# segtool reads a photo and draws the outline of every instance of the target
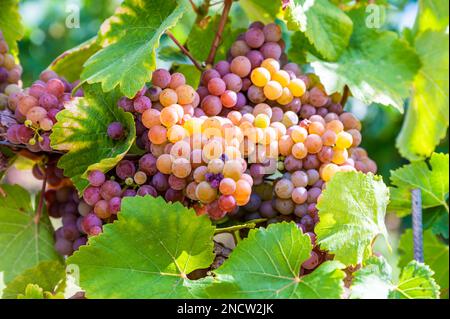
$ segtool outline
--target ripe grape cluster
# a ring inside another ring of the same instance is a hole
[[[132,98],[122,97],[118,102],[118,107],[134,116],[136,127],[136,146],[144,151],[143,155],[126,157],[107,173],[97,170],[87,172],[88,186],[80,199],[72,187],[65,185],[62,172],[55,167],[47,177],[51,186],[59,180],[60,186],[46,193],[50,215],[62,218],[63,227],[57,230],[57,250],[64,255],[69,255],[92,236],[102,233],[102,224],[114,221],[120,213],[122,198],[137,196],[162,196],[168,202],[179,202],[201,214],[208,214],[212,220],[220,222],[230,219],[239,221],[262,220],[264,225],[284,221],[294,221],[302,231],[310,237],[314,247],[310,257],[302,266],[302,273],[311,271],[324,261],[332,257],[315,245],[316,240],[314,229],[319,220],[317,205],[328,182],[338,172],[356,171],[376,173],[377,167],[361,146],[361,122],[351,113],[343,110],[340,94],[328,95],[316,75],[304,72],[297,64],[288,61],[280,27],[274,23],[265,25],[255,21],[231,46],[226,59],[203,71],[197,90],[187,84],[183,74],[160,69],[153,72],[150,86],[145,86]],[[7,107],[15,113],[18,124],[8,128],[7,137],[11,142],[27,144],[33,151],[50,149],[48,134],[54,124],[56,115],[70,97],[71,85],[51,71],[44,71],[40,79],[23,92],[17,85],[11,84],[4,89],[8,99]],[[109,123],[106,134],[113,140],[123,139],[127,133],[122,122]],[[42,171],[37,167],[32,171],[43,179]]]
[[[13,55],[9,53],[9,47],[0,29],[0,109],[4,109],[7,103],[7,98],[4,93],[7,87],[12,84],[18,85],[20,81],[22,73],[22,68],[18,63],[17,65]]]
[[[23,90],[16,84],[9,84],[5,89],[5,96],[7,96],[7,106],[14,114],[17,124],[10,126],[7,131],[7,137],[8,141],[14,144],[25,144],[30,151],[35,152],[44,151],[48,152],[51,151],[49,136],[53,127],[56,122],[56,116],[64,107],[64,103],[71,100],[71,93],[76,83],[72,84],[60,77],[53,71],[46,70],[40,74],[40,79],[34,82],[30,87]],[[80,89],[75,96],[83,95]]]

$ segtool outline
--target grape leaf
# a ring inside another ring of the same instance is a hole
[[[108,92],[119,86],[122,93],[131,99],[151,78],[151,73],[156,67],[156,61],[155,52],[162,34],[168,29],[175,25],[188,7],[186,0],[154,0],[150,1],[136,0],[125,0],[112,17],[105,21],[99,34],[99,39],[103,48],[87,60],[81,78],[89,83],[101,83],[103,91]]]
[[[38,223],[34,222],[35,212],[30,196],[26,190],[17,185],[1,185],[0,192],[0,271],[4,271],[4,277],[5,283],[8,283],[14,278],[25,270],[34,266],[43,261],[60,260],[59,256],[54,249],[53,229],[45,211],[43,213]]]
[[[33,284],[37,285],[46,291],[54,293],[63,292],[65,288],[65,280],[66,274],[64,265],[58,261],[45,261],[32,268],[28,269],[11,281],[6,287],[3,292],[2,299],[16,299],[21,294],[25,294],[26,289],[29,284]]]
[[[394,32],[367,28],[365,21],[365,12],[363,7],[362,9],[349,11],[349,15],[353,21],[354,29],[349,45],[336,62],[327,62],[309,54],[308,59],[316,73],[320,78],[328,93],[338,92],[342,93],[345,86],[348,86],[353,96],[367,104],[374,102],[386,105],[391,105],[403,112],[403,98],[407,97],[414,77],[420,66],[420,62],[414,50],[410,48],[407,42],[399,39]]]
[[[425,161],[415,162],[404,166],[394,171],[391,171],[391,184],[394,186],[390,188],[391,192],[391,202],[389,206],[389,210],[394,211],[401,217],[411,214],[411,190],[417,188],[421,189],[422,201],[422,207],[426,209],[440,206],[448,212],[450,211],[447,203],[449,190],[449,182],[448,178],[449,170],[449,154],[433,153],[430,159],[431,170]]]
[[[401,130],[397,138],[396,144],[401,155],[411,161],[419,160],[429,156],[440,142],[446,136],[449,123],[449,81],[448,77],[449,69],[449,39],[448,34],[430,31],[426,31],[418,36],[415,41],[415,48],[422,62],[422,67],[414,80],[412,98]]]
[[[397,283],[393,283],[390,265],[386,261],[383,257],[370,257],[364,266],[353,274],[350,298],[355,299],[432,299],[439,298],[439,287],[433,278],[433,272],[427,265],[419,263],[414,260],[410,262],[402,269],[400,277]]]
[[[19,11],[19,0],[2,0],[0,3],[0,30],[9,46],[11,52],[14,56],[18,57],[18,48],[17,41],[23,37],[24,33],[24,29]]]
[[[281,1],[275,0],[240,0],[238,3],[242,8],[248,17],[251,22],[256,20],[261,21],[264,23],[272,23],[279,12],[281,8]]]
[[[69,81],[73,82],[80,79],[80,76],[83,68],[83,64],[94,54],[101,48],[97,41],[97,36],[90,39],[71,49],[66,51],[59,56],[50,64],[49,68],[53,70],[61,76],[65,77]]]
[[[66,263],[79,267],[80,285],[85,291],[88,298],[186,298],[193,296],[188,289],[189,279],[185,276],[194,270],[209,267],[214,258],[212,240],[214,229],[207,216],[197,217],[194,211],[187,209],[179,203],[171,204],[167,203],[161,198],[147,197],[124,198],[122,202],[122,209],[116,222],[106,225],[102,234],[89,240],[89,245],[81,247]]]
[[[358,264],[371,255],[371,245],[376,236],[383,235],[387,241],[388,236],[384,221],[386,209],[389,198],[389,190],[383,182],[381,177],[367,174],[352,172],[337,173],[328,183],[317,206],[319,213],[320,221],[315,227],[318,243],[322,249],[328,250],[335,255],[336,259],[347,265],[354,265]]]
[[[54,296],[51,292],[46,291],[38,285],[36,284],[28,284],[25,289],[24,294],[19,294],[16,299],[64,299],[64,296],[62,292],[56,293]]]
[[[221,16],[219,15],[215,15],[204,25],[195,24],[190,33],[187,40],[187,46],[191,54],[199,61],[205,61],[207,58],[210,51],[205,48],[209,48],[213,42],[216,34]],[[231,30],[231,23],[227,23],[222,34],[221,42],[216,53],[215,61],[226,59],[227,50],[229,49],[237,37],[239,33],[245,31],[241,29]]]
[[[435,299],[439,298],[439,287],[433,278],[433,272],[427,265],[419,263],[413,260],[406,265],[402,270],[399,280],[394,289],[389,294],[389,299]]]
[[[310,274],[300,277],[300,268],[303,262],[309,258],[312,249],[311,242],[308,235],[302,233],[294,223],[284,223],[270,224],[267,229],[262,228],[250,230],[248,237],[239,243],[224,264],[215,271],[215,282],[203,292],[209,296],[216,298],[299,298],[303,299],[318,298],[339,298],[343,293],[343,280],[345,273],[341,270],[344,266],[340,262],[328,261],[322,264]]]
[[[447,30],[449,23],[449,5],[448,0],[418,0],[419,7],[417,16],[414,27],[414,33],[420,33],[421,31],[430,30],[442,32]]]
[[[318,0],[314,1],[302,0],[292,0],[285,12],[285,17],[289,30],[302,31],[320,54],[328,60],[334,61],[337,60],[348,44],[352,33],[353,23],[351,19],[341,10],[327,0]]]
[[[433,234],[431,230],[426,230],[423,235],[423,239],[424,261],[432,270],[435,274],[436,281],[440,286],[443,291],[448,297],[449,279],[449,247],[442,242]],[[409,260],[413,259],[413,234],[411,229],[407,229],[400,239],[399,248],[400,257],[399,266],[403,267],[407,264]]]
[[[364,266],[353,274],[350,298],[353,299],[387,299],[389,292],[392,287],[391,281],[392,277],[392,268],[383,257],[369,257]]]
[[[135,139],[135,126],[132,114],[125,112],[117,106],[117,102],[121,95],[117,90],[107,93],[103,93],[99,84],[83,86],[85,97],[76,99],[66,104],[66,109],[57,114],[57,120],[50,138],[54,149],[68,151],[58,162],[58,166],[63,169],[65,176],[70,177],[77,188],[81,193],[88,184],[85,175],[89,170],[96,169],[107,171],[116,165],[129,150]],[[119,121],[127,132],[126,138],[118,141],[113,140],[106,135],[108,124]]]
[[[307,64],[307,56],[308,52],[312,54],[317,57],[322,57],[320,54],[309,41],[303,33],[299,31],[292,33],[291,40],[291,45],[288,52],[289,60],[298,64]]]

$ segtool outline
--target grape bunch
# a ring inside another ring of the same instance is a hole
[[[14,144],[25,144],[30,151],[35,152],[43,151],[50,152],[51,150],[49,137],[54,124],[56,123],[56,116],[64,107],[64,103],[71,100],[71,92],[77,83],[71,84],[51,70],[45,70],[40,74],[40,79],[34,82],[30,87],[23,90],[16,84],[9,84],[5,89],[5,93],[8,98],[8,107],[10,111],[14,113],[17,124],[10,126],[7,131],[7,137],[8,141]],[[75,96],[82,96],[82,89],[76,92]]]
[[[17,65],[13,55],[9,53],[9,47],[0,29],[0,109],[5,109],[7,102],[7,97],[5,93],[7,87],[12,84],[15,85],[19,85],[22,73],[22,68],[18,63]]]

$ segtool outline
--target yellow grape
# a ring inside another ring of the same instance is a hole
[[[258,67],[253,70],[251,74],[251,80],[254,85],[259,87],[263,87],[270,81],[271,77],[270,73],[267,69],[262,67]]]
[[[225,178],[223,179],[222,179],[219,185],[219,191],[224,195],[231,195],[235,192],[236,188],[236,183],[233,179],[229,178]]]
[[[297,143],[292,146],[292,151],[291,151],[293,156],[298,159],[302,159],[306,157],[308,153],[308,150],[305,145],[301,142],[300,142],[298,143]]]
[[[265,59],[261,64],[261,68],[262,67],[266,69],[271,73],[269,74],[273,74],[280,70],[280,65],[278,61],[272,58],[267,58],[269,59]]]
[[[282,85],[283,87],[287,87],[289,85],[290,81],[290,77],[288,73],[284,70],[279,70],[272,75],[272,80],[276,81]]]
[[[306,86],[303,80],[299,79],[292,79],[289,84],[288,87],[292,93],[294,97],[301,97],[306,91]]]
[[[208,182],[204,181],[201,181],[197,186],[195,192],[196,197],[202,202],[208,204],[206,203],[210,203],[216,199],[217,195],[217,190],[212,187]]]
[[[282,95],[277,99],[277,102],[282,105],[286,105],[292,102],[294,98],[289,88],[285,87],[282,91]]]
[[[333,149],[333,155],[332,162],[336,164],[341,165],[345,163],[348,159],[348,150],[335,147]]]
[[[160,111],[159,111],[155,109],[147,109],[142,115],[142,121],[143,125],[147,128],[150,128],[154,126],[159,125],[161,124],[160,117]]]
[[[53,127],[53,121],[49,118],[43,118],[39,123],[40,128],[45,131],[50,131]]]
[[[238,181],[240,178],[242,174],[242,165],[240,161],[238,160],[229,160],[224,164],[223,173],[224,177],[232,178],[233,180]]]
[[[164,174],[171,174],[172,172],[172,156],[169,154],[163,154],[158,157],[156,163],[157,170]]]
[[[173,125],[168,129],[167,134],[168,139],[171,143],[175,143],[182,140],[187,136],[186,131],[182,126],[178,125]]]
[[[254,125],[258,128],[267,128],[270,124],[270,118],[265,114],[257,114],[254,121]]]
[[[148,137],[151,143],[152,142],[154,144],[162,144],[166,142],[167,140],[167,129],[164,127],[160,125],[156,125],[152,127],[151,127],[149,131],[148,132]]]
[[[177,112],[174,108],[170,107],[165,107],[167,108],[162,109],[160,113],[160,121],[162,124],[163,125],[167,127],[170,127],[176,124],[180,119]]]
[[[325,131],[325,129],[324,125],[320,122],[311,122],[308,128],[309,133],[312,134],[316,134],[320,136],[322,136]]]
[[[299,121],[298,115],[295,113],[291,111],[286,111],[283,116],[282,123],[288,128],[294,125],[297,125]]]
[[[207,167],[209,172],[216,174],[221,173],[224,167],[224,163],[221,159],[217,158],[215,159],[213,159],[209,162]]]
[[[179,178],[186,178],[191,172],[192,168],[190,163],[188,159],[182,158],[177,158],[173,161],[172,166],[172,174]]]
[[[308,134],[307,130],[304,128],[297,125],[293,126],[291,126],[290,131],[290,135],[292,139],[295,143],[303,142],[305,141]]]
[[[275,81],[269,81],[264,87],[264,93],[267,99],[268,98],[270,100],[277,100],[282,95],[283,89],[280,83],[279,83]]]
[[[321,170],[320,175],[321,173],[321,178],[326,182],[328,182],[336,173],[340,171],[340,167],[335,164],[329,163],[330,164],[325,164]]]
[[[343,131],[344,130],[344,126],[342,122],[339,120],[332,120],[327,123],[326,124],[326,129],[334,132],[337,134]]]
[[[292,146],[293,148],[294,143],[292,139],[289,135],[282,135],[278,142],[280,155],[287,156],[291,154]]]
[[[347,132],[344,131],[337,134],[336,145],[336,147],[342,149],[346,149],[351,147],[353,143],[353,138],[351,134]]]
[[[165,89],[160,93],[159,100],[160,98],[160,102],[163,106],[167,107],[178,102],[178,97],[177,92],[171,89]]]
[[[178,97],[178,103],[185,105],[186,104],[190,104],[194,102],[196,91],[189,85],[184,84],[177,87],[175,91]]]
[[[203,181],[205,181],[205,176],[207,172],[208,174],[208,170],[206,166],[200,166],[196,168],[193,173],[193,177],[195,182],[199,183]]]

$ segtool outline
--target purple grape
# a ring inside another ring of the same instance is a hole
[[[223,61],[223,60],[217,63],[214,68],[222,77],[229,73],[230,73],[230,65],[227,61]]]
[[[123,110],[127,112],[131,112],[134,110],[133,101],[127,98],[127,97],[123,97],[119,99],[117,103],[119,107],[123,109]]]
[[[121,188],[120,184],[115,181],[109,180],[102,184],[102,185],[100,189],[100,193],[102,198],[106,200],[109,200],[114,197],[119,197],[122,191]]]
[[[184,198],[184,196],[183,191],[178,191],[171,188],[170,188],[166,191],[165,196],[165,200],[168,202],[177,202],[175,201],[183,202]]]
[[[186,186],[187,184],[186,179],[179,178],[174,175],[170,175],[168,179],[168,184],[169,182],[170,187],[176,190],[183,190]]]
[[[121,198],[119,197],[114,197],[110,199],[108,205],[109,203],[109,209],[112,214],[116,214],[120,211],[121,205]]]
[[[104,173],[102,171],[98,170],[92,170],[94,171],[90,171],[87,178],[89,182],[92,186],[100,187],[105,181],[106,178]]]
[[[149,185],[143,185],[138,189],[137,194],[137,196],[141,196],[150,195],[153,197],[157,197],[158,195],[156,190],[153,186]]]
[[[98,187],[91,186],[87,188],[86,188],[83,194],[83,197],[85,201],[88,205],[93,206],[101,199],[100,188]]]
[[[250,48],[257,48],[261,47],[264,43],[265,39],[264,34],[262,30],[258,28],[250,28],[245,34],[245,40],[247,44]]]
[[[129,177],[133,177],[136,171],[136,169],[134,163],[128,160],[121,160],[117,165],[115,170],[116,174],[120,179],[124,180]]]
[[[282,52],[281,48],[278,43],[272,42],[267,42],[262,46],[260,50],[265,59],[270,58],[272,58],[278,60],[280,59]]]
[[[167,70],[163,69],[158,69],[154,71],[152,75],[152,84],[161,88],[162,89],[164,89],[168,87],[170,83],[171,79],[171,75]]]
[[[152,184],[158,191],[162,192],[166,191],[169,187],[168,178],[168,176],[159,172],[158,172],[153,176],[152,180]]]
[[[246,211],[251,212],[257,212],[260,207],[262,202],[260,196],[254,193],[252,193],[250,197],[250,198],[249,202],[245,205],[243,207]]]
[[[86,234],[90,234],[91,227],[92,228],[97,227],[101,227],[103,223],[102,223],[101,219],[97,217],[94,213],[90,213],[84,217],[83,218],[82,223],[82,227],[83,229]]]
[[[139,159],[139,170],[145,172],[147,175],[152,176],[157,173],[156,163],[156,159],[152,154],[148,153],[143,156]]]
[[[108,127],[107,129],[107,133],[110,138],[114,140],[119,140],[123,138],[125,134],[124,128],[120,122],[112,122]]]
[[[76,218],[73,223],[63,225],[63,237],[68,240],[73,241],[79,237],[80,235],[80,234],[76,225]]]
[[[71,255],[73,252],[73,245],[72,241],[70,241],[64,238],[57,238],[55,244],[55,249],[60,255],[65,256]]]
[[[260,209],[260,213],[262,217],[267,218],[271,218],[275,217],[278,213],[277,212],[273,207],[273,204],[271,200],[267,200],[269,201],[263,201],[261,204]]]
[[[145,96],[141,96],[134,100],[133,107],[134,105],[134,110],[139,113],[142,113],[152,107],[152,103],[150,99],[147,96],[143,95]]]
[[[246,55],[246,56],[250,61],[252,70],[260,66],[264,59],[264,57],[262,53],[258,50],[250,50]]]
[[[135,190],[131,189],[127,189],[123,191],[122,196],[123,197],[134,197],[138,194],[137,193]]]
[[[58,108],[59,106],[59,101],[57,97],[53,95],[48,93],[43,93],[39,98],[39,105],[46,109],[47,110],[54,108]]]
[[[233,73],[227,73],[223,78],[223,80],[226,86],[226,89],[229,90],[236,92],[239,92],[242,88],[243,83],[241,78],[237,75]]]
[[[80,247],[86,245],[87,243],[87,238],[85,237],[79,237],[81,238],[77,238],[73,243],[73,247],[72,245],[73,251],[77,251]]]

